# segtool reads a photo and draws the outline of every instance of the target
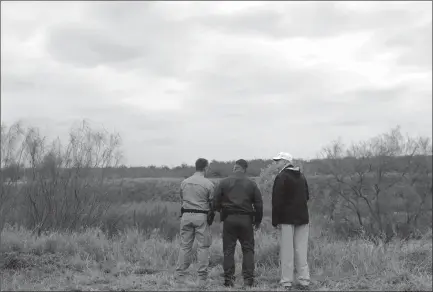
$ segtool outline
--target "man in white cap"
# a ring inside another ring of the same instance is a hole
[[[301,289],[308,289],[310,282],[309,268],[307,260],[309,229],[309,215],[307,203],[309,199],[309,194],[308,185],[305,176],[301,173],[300,168],[294,166],[292,155],[285,152],[280,152],[277,156],[273,158],[280,170],[275,179],[272,194],[272,225],[275,227],[281,226],[280,258],[281,264],[281,277],[280,284],[285,288],[290,290],[293,284],[295,267],[296,269],[299,287]]]

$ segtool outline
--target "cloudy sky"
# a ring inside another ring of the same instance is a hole
[[[1,2],[1,121],[10,124],[18,120],[39,127],[46,136],[66,139],[68,130],[78,121],[86,119],[96,126],[121,133],[126,165],[176,165],[184,162],[191,164],[200,156],[210,159],[267,158],[281,151],[291,152],[295,157],[314,158],[322,146],[339,137],[348,142],[365,139],[384,132],[397,125],[413,135],[432,135],[432,2],[115,2]]]

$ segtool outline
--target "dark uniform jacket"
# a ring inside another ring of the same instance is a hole
[[[299,168],[295,168],[290,165],[284,169],[276,176],[273,187],[272,196],[272,225],[277,226],[278,224],[301,225],[309,223],[309,215],[307,203],[309,199],[309,193],[307,181],[303,174],[300,172]]]
[[[263,202],[261,193],[255,182],[251,180],[242,173],[235,173],[231,176],[221,180],[215,190],[214,197],[214,203],[213,210],[221,212],[221,221],[224,221],[224,214],[252,214],[254,217],[254,224],[260,224],[263,216]]]

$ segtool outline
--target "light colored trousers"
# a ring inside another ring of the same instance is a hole
[[[296,226],[294,225],[281,224],[280,260],[281,272],[281,278],[280,283],[284,286],[291,286],[294,280],[294,273],[296,268],[297,278],[300,285],[308,285],[310,281],[309,267],[307,260],[308,246],[309,228],[309,224]]]
[[[181,218],[180,231],[181,244],[180,247],[177,267],[176,269],[177,277],[181,278],[185,276],[186,271],[191,264],[192,246],[193,248],[194,239],[196,239],[198,244],[197,255],[198,265],[199,263],[198,274],[199,278],[203,280],[207,279],[210,255],[209,250],[212,241],[210,228],[207,222],[207,215],[199,213],[184,213]]]

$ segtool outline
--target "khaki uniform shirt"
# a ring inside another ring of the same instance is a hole
[[[208,211],[211,209],[211,204],[213,200],[214,185],[209,179],[205,178],[203,174],[199,172],[197,172],[190,177],[182,181],[180,189],[180,193],[182,202],[182,208],[186,209],[190,209]]]

